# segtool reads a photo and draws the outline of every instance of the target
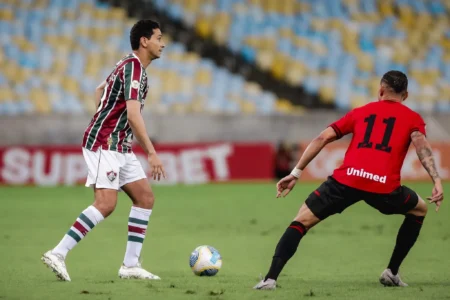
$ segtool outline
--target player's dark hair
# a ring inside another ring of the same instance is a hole
[[[402,72],[401,71],[391,70],[383,75],[382,80],[381,78],[381,83],[384,83],[394,90],[395,93],[399,94],[404,92],[407,91],[408,83],[408,79],[406,75]]]
[[[153,30],[156,29],[160,28],[160,24],[156,22],[148,19],[144,20],[140,20],[136,23],[133,26],[130,32],[130,42],[132,50],[136,50],[139,49],[140,43],[140,39],[141,37],[145,37],[150,39],[153,33]]]

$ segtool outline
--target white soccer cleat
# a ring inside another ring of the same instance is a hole
[[[70,277],[67,271],[67,269],[65,263],[65,259],[61,255],[52,253],[52,250],[48,250],[42,257],[41,260],[54,272],[58,279],[62,280],[63,281],[71,281]]]
[[[268,278],[267,280],[262,279],[253,289],[260,290],[275,290],[276,288],[276,281],[272,279]]]
[[[149,272],[142,268],[140,264],[136,265],[138,266],[132,267],[127,267],[123,265],[121,267],[119,270],[119,277],[123,279],[141,279],[154,280],[158,280],[162,279],[158,276]]]
[[[392,271],[389,269],[385,269],[381,275],[379,280],[381,284],[382,284],[385,286],[396,286],[405,287],[409,285],[405,283],[401,280],[399,274],[393,275]]]

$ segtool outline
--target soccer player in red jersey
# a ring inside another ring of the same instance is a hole
[[[287,229],[277,245],[269,272],[254,288],[259,289],[275,289],[277,279],[287,261],[294,255],[301,240],[308,230],[331,215],[342,212],[348,207],[362,200],[384,214],[403,214],[405,218],[398,233],[395,247],[388,266],[381,275],[380,282],[386,286],[407,286],[398,275],[400,265],[418,238],[427,210],[427,204],[413,190],[400,184],[400,173],[404,159],[411,142],[415,146],[419,159],[435,184],[430,198],[430,203],[435,203],[437,212],[443,200],[443,188],[438,174],[430,145],[426,138],[425,124],[421,116],[402,104],[408,96],[407,88],[408,82],[406,75],[398,71],[390,71],[381,78],[378,100],[353,110],[327,128],[310,143],[292,172],[277,183],[277,197],[286,196],[294,187],[303,170],[327,144],[351,133],[353,135],[342,165],[316,190],[312,192],[301,207],[294,220]]]
[[[165,176],[165,171],[152,143],[149,139],[141,113],[148,90],[146,67],[154,60],[159,58],[165,46],[159,24],[150,20],[141,20],[134,25],[130,33],[131,53],[120,60],[107,78],[96,90],[96,99],[97,111],[84,134],[82,149],[88,169],[86,186],[94,188],[95,202],[83,211],[57,246],[43,255],[42,259],[55,273],[60,280],[71,281],[65,263],[66,254],[74,247],[97,225],[112,213],[116,207],[118,191],[123,190],[133,202],[128,221],[128,240],[124,259],[119,271],[119,278],[161,279],[142,268],[139,261],[143,243],[154,202],[154,195],[141,165],[131,149],[134,135],[147,155],[153,178],[157,180]]]

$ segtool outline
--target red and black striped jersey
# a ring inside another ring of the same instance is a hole
[[[141,112],[148,91],[147,74],[144,68],[136,55],[132,53],[121,59],[107,78],[98,108],[84,134],[82,146],[89,150],[96,151],[100,146],[102,149],[116,151],[123,153],[130,153],[133,137],[132,131],[128,123],[126,101],[131,100],[138,100],[141,104]]]

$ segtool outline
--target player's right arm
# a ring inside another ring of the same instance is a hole
[[[443,201],[443,189],[440,177],[437,170],[436,165],[432,151],[431,147],[425,136],[423,132],[417,131],[411,132],[411,139],[414,146],[419,159],[433,181],[434,183],[434,187],[432,192],[432,196],[427,198],[430,202],[436,204],[436,211],[438,211],[442,201]]]
[[[106,81],[103,81],[100,85],[96,87],[95,94],[95,98],[96,108],[98,108],[104,89],[106,85]]]
[[[310,143],[302,155],[296,166],[290,174],[282,179],[277,184],[277,197],[288,195],[295,185],[302,172],[307,166],[320,152],[327,144],[349,133],[353,132],[354,122],[353,111],[351,111],[343,117],[329,126],[317,137]]]

